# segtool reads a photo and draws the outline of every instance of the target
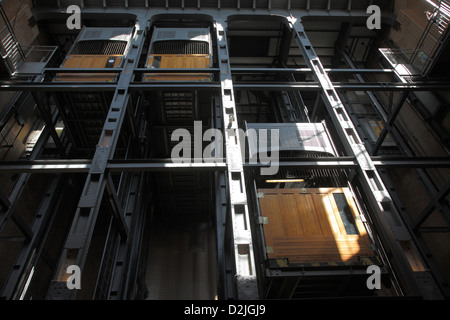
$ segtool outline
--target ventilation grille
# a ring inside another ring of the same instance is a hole
[[[207,42],[193,41],[184,41],[178,40],[180,41],[163,41],[155,42],[152,47],[151,53],[154,54],[205,54],[205,55],[209,54],[209,46]]]
[[[164,113],[166,120],[175,119],[194,119],[194,98],[192,93],[188,92],[164,92],[163,95]]]
[[[162,39],[175,38],[176,36],[176,31],[172,31],[172,30],[170,31],[159,31],[157,34],[157,39]]]
[[[78,42],[72,50],[71,54],[82,55],[123,55],[125,52],[127,46],[127,42],[121,41],[111,41],[105,40],[107,41],[86,41]]]

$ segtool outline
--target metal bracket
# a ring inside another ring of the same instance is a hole
[[[258,218],[258,223],[261,225],[265,225],[269,223],[268,218],[269,217],[265,217],[261,216],[259,217]]]

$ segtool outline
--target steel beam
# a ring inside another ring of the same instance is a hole
[[[381,132],[375,145],[372,152],[373,155],[376,155],[381,147],[392,126],[393,126],[396,118],[400,112],[402,107],[407,99],[409,94],[408,92],[403,92],[400,97],[395,106],[393,110],[389,116],[387,123],[385,123],[385,126]]]
[[[299,73],[302,74],[311,74],[314,72],[309,68],[231,68],[232,75],[239,74],[286,74],[284,73],[293,74]],[[325,68],[325,71],[329,73],[336,73],[359,74],[390,74],[394,72],[392,69],[354,69],[332,68]]]
[[[214,173],[214,180],[215,196],[216,212],[215,216],[216,228],[217,268],[218,283],[217,294],[219,300],[225,300],[234,299],[235,297],[233,285],[232,270],[229,270],[229,266],[233,264],[230,256],[226,247],[230,247],[230,242],[226,240],[228,221],[227,223],[229,209],[228,194],[227,167],[225,163],[224,164],[223,170],[216,170]],[[224,126],[223,112],[221,102],[221,97],[217,94],[212,100],[211,106],[212,126],[217,129],[223,132]]]
[[[124,227],[130,230],[125,237],[121,236],[112,268],[111,282],[107,294],[107,299],[111,300],[128,299],[133,299],[130,290],[134,285],[137,278],[136,271],[137,270],[138,252],[139,244],[142,238],[143,222],[146,213],[142,211],[142,207],[140,201],[143,195],[143,175],[139,173],[131,173],[131,181],[127,187],[127,197],[121,218]]]
[[[410,233],[415,241],[433,274],[434,278],[439,282],[441,289],[447,297],[450,293],[447,285],[447,281],[443,275],[441,269],[443,267],[438,267],[432,255],[429,251],[427,243],[425,242],[420,233],[421,228],[417,228],[410,215],[406,210],[400,197],[392,186],[389,175],[386,171],[381,169],[380,174],[385,182],[390,186],[391,195],[395,201],[396,206],[403,219],[411,231]],[[380,117],[383,119],[386,127],[394,138],[400,149],[406,156],[413,157],[416,155],[404,139],[404,136],[395,125],[389,126],[389,117],[384,110],[378,101],[373,92],[366,92]],[[423,184],[424,188],[431,199],[435,198],[435,195],[439,192],[429,176],[423,168],[427,166],[413,168],[419,181]],[[450,217],[448,206],[443,205],[439,201],[433,203],[438,211],[446,217]],[[344,52],[343,58],[351,68],[356,68],[348,54]],[[395,79],[403,83],[408,82],[396,72],[393,72]],[[364,83],[364,79],[359,75],[355,76],[360,82]],[[431,205],[424,210],[433,210]]]
[[[271,73],[275,74],[286,73],[302,73],[311,74],[313,71],[309,68],[231,68],[231,74],[258,74],[265,73],[263,74]],[[219,72],[219,68],[161,68],[157,69],[141,68],[134,69],[135,74],[152,73],[150,74],[167,73],[210,73],[215,74]],[[124,70],[121,68],[81,68],[77,69],[71,68],[44,68],[44,74],[68,73],[73,74],[106,73],[120,73]],[[395,71],[391,69],[358,69],[326,68],[325,70],[329,73],[371,74],[389,74]]]
[[[227,26],[225,21],[215,21],[217,44],[218,59],[220,71],[221,95],[221,102],[225,135],[224,139],[226,151],[226,161],[228,168],[227,174],[229,190],[230,212],[230,217],[229,221],[232,228],[235,265],[235,279],[237,298],[241,300],[248,299],[254,300],[259,298],[258,286],[250,225],[246,190],[245,189],[244,172],[239,134],[237,114],[234,95],[234,88],[232,79],[229,54],[226,33]]]
[[[88,173],[91,166],[91,160],[32,160],[28,160],[24,161],[0,161],[0,172],[19,173],[71,173]]]
[[[30,172],[24,172],[19,170],[15,172],[21,173],[12,190],[9,195],[8,199],[9,203],[9,207],[5,210],[0,210],[0,233],[1,233],[6,224],[7,220],[13,215],[15,214],[15,207],[19,198],[23,191],[24,187],[28,180],[30,176]],[[36,144],[29,158],[32,161],[38,158],[42,152],[50,136],[51,128],[45,127]],[[58,116],[58,112],[55,112],[52,118],[54,124]],[[6,163],[3,160],[0,164]]]
[[[96,92],[103,91],[115,91],[117,85],[109,83],[107,84],[99,84],[99,82],[68,83],[66,82],[50,83],[44,82],[38,83],[22,82],[14,81],[12,82],[0,82],[0,91],[37,91],[41,92],[46,91],[56,92],[57,91],[61,92],[78,91],[92,91]]]
[[[187,171],[192,170],[196,171],[200,170],[205,171],[225,171],[227,167],[226,163],[183,163],[157,162],[146,160],[108,160],[105,168],[109,172],[164,172]],[[4,161],[0,162],[0,172],[15,173],[87,173],[91,170],[92,164],[92,160],[74,159],[68,160],[46,160],[24,161]]]
[[[150,74],[167,73],[171,73],[175,74],[180,73],[184,74],[187,73],[192,73],[197,74],[202,73],[215,74],[219,72],[219,68],[160,68],[156,69],[142,68],[137,68],[133,71],[137,74],[149,73]]]
[[[115,91],[117,84],[112,83],[104,84],[97,82],[70,83],[64,82],[51,83],[47,82],[38,83],[20,82],[0,82],[0,91],[49,91],[56,92],[85,91],[89,92],[94,91]],[[335,82],[333,84],[335,89],[342,91],[405,91],[409,92],[418,91],[425,91],[450,90],[450,84],[447,82],[422,82],[408,83],[390,82],[368,83],[359,83],[352,84]],[[130,83],[128,87],[129,91],[151,91],[169,89],[178,89],[181,87],[187,90],[219,90],[221,87],[219,82],[172,81],[168,82],[155,81],[150,83],[145,83],[138,81]],[[297,90],[318,91],[322,90],[320,84],[316,82],[265,82],[238,81],[234,82],[234,89],[245,90],[268,90],[272,91],[289,90]],[[258,72],[256,68],[252,73],[260,73],[264,71]],[[324,68],[322,72],[327,72]],[[347,72],[351,74],[350,69]],[[355,71],[351,73],[359,73]]]
[[[92,236],[107,182],[108,175],[106,168],[108,160],[112,159],[119,136],[122,123],[125,117],[126,111],[130,96],[128,88],[133,78],[133,71],[139,61],[145,38],[145,25],[141,22],[137,21],[134,35],[127,55],[124,62],[123,71],[116,87],[114,96],[92,161],[84,188],[76,210],[75,216],[63,249],[54,279],[51,283],[46,298],[51,299],[72,299],[76,298],[77,290],[69,290],[66,285],[67,267],[71,265],[76,265],[83,271]]]
[[[332,59],[332,66],[335,67],[339,67],[341,63],[342,56],[341,52],[344,51],[349,39],[353,25],[353,23],[351,22],[343,22],[341,26],[339,31],[337,40],[335,44],[334,51],[334,56]]]
[[[192,171],[227,171],[227,165],[224,159],[217,159],[221,162],[207,163],[172,163],[170,159],[153,159],[149,160],[145,159],[125,159],[123,160],[108,160],[106,167],[107,172],[172,172],[179,171],[183,172]],[[0,172],[13,173],[88,173],[92,165],[92,161],[83,159],[69,159],[65,160],[42,160],[4,161],[0,162]],[[408,157],[386,156],[372,156],[371,159],[374,165],[378,168],[450,168],[450,158],[446,157]],[[297,167],[303,169],[353,169],[358,167],[354,157],[327,157],[325,158],[310,158],[280,159],[277,165],[281,167]],[[244,169],[256,169],[270,165],[258,163],[243,163]]]
[[[441,82],[430,83],[423,83],[419,82],[413,83],[386,82],[372,83],[364,83],[360,84],[356,83],[352,84],[336,82],[332,83],[330,79],[330,82],[336,90],[345,91],[406,91],[410,92],[415,91],[427,91],[446,90],[450,90],[450,84]],[[321,91],[321,87],[320,83],[314,82],[262,82],[240,81],[236,81],[234,85],[235,89],[256,90],[266,90],[270,91],[289,90]],[[324,68],[321,72],[326,72]]]
[[[442,199],[446,197],[449,194],[450,190],[450,182],[441,188],[441,189],[433,198],[430,203],[415,220],[413,223],[412,228],[414,229],[419,228],[422,223],[426,220],[433,211],[436,208],[443,212],[441,212],[443,216],[446,220],[449,225],[450,225],[450,216],[446,215],[440,207],[441,207],[441,203]]]
[[[407,228],[403,223],[383,182],[368,152],[365,147],[347,113],[343,104],[336,91],[337,87],[331,81],[306,34],[302,24],[298,19],[290,18],[290,24],[295,32],[295,37],[298,46],[302,52],[307,66],[314,70],[314,79],[320,83],[323,94],[325,105],[348,154],[355,157],[358,165],[356,172],[372,210],[372,214],[381,238],[387,245],[393,257],[392,262],[395,267],[395,271],[401,276],[403,286],[410,295],[419,295],[428,298],[443,297],[438,293],[429,291],[429,285],[439,288],[430,273],[421,269],[417,272],[417,266],[425,265]],[[414,262],[410,261],[413,256]]]
[[[74,74],[99,73],[121,73],[123,70],[123,68],[45,68],[43,71],[44,74],[51,74],[62,73],[66,74],[67,73]]]
[[[19,299],[24,293],[26,281],[32,274],[32,270],[36,264],[39,258],[37,247],[44,245],[46,231],[56,208],[56,203],[60,196],[64,185],[67,181],[67,177],[61,176],[54,178],[45,195],[36,213],[31,227],[32,237],[23,243],[23,246],[15,262],[1,293],[0,298],[6,300],[15,299]]]
[[[129,228],[124,218],[124,211],[121,205],[113,182],[110,173],[106,179],[107,179],[106,190],[111,209],[113,214],[113,218],[115,221],[116,227],[120,234],[122,239],[126,240],[128,236],[129,232]]]
[[[446,157],[408,157],[386,156],[371,156],[372,161],[377,168],[450,168],[450,158]]]
[[[60,82],[56,83],[39,83],[17,82],[6,83],[2,82],[0,85],[0,91],[50,91],[57,92],[62,91],[66,92],[75,91],[113,91],[118,87],[114,83],[102,84],[95,82],[71,83]],[[423,82],[407,83],[389,82],[354,84],[334,82],[334,88],[343,91],[425,91],[450,90],[450,84],[447,82]],[[152,91],[164,89],[176,89],[182,87],[186,89],[197,90],[216,90],[221,88],[218,82],[173,81],[169,82],[159,82],[145,83],[137,81],[129,84],[129,89],[135,91]],[[321,91],[321,86],[315,82],[265,82],[237,81],[234,85],[235,89],[256,90],[269,90],[273,91],[286,90],[300,90]],[[255,68],[254,73],[258,73]]]
[[[44,120],[47,127],[49,127],[51,136],[58,150],[63,158],[67,157],[65,149],[55,129],[52,119],[51,114],[49,110],[46,109],[50,107],[49,99],[45,92],[32,92],[33,97],[40,112],[41,116]]]

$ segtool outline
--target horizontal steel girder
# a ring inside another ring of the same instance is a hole
[[[184,163],[173,163],[169,161],[163,161],[138,159],[136,160],[109,160],[105,169],[111,172],[151,171],[166,172],[195,170],[216,171],[223,171],[227,169],[226,163],[222,161],[211,163],[200,162]],[[82,160],[74,159],[72,160],[44,160],[22,161],[4,161],[0,162],[0,172],[9,173],[19,172],[42,173],[88,173],[91,167],[91,160]],[[353,157],[340,157],[338,158],[310,158],[304,159],[298,158],[290,160],[282,159],[277,163],[268,164],[256,163],[243,163],[244,169],[255,169],[276,164],[280,167],[286,167],[306,169],[352,169],[358,167]],[[373,163],[376,167],[389,168],[450,168],[450,159],[447,157],[390,157],[377,156],[372,158]]]
[[[65,82],[53,83],[40,83],[18,82],[0,82],[0,91],[102,91],[116,91],[117,85],[113,83],[86,82],[80,83],[69,83]],[[384,83],[359,83],[352,84],[335,82],[333,85],[336,90],[341,91],[407,91],[411,92],[420,91],[450,90],[450,82],[421,83],[398,83],[394,82]],[[261,90],[280,91],[293,90],[320,91],[322,88],[318,82],[250,82],[234,81],[234,90]],[[179,82],[175,81],[167,82],[154,82],[135,82],[131,83],[128,89],[134,91],[151,91],[167,89],[206,90],[220,90],[220,82]]]

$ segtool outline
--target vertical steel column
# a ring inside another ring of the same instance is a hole
[[[113,158],[120,131],[126,112],[130,96],[128,89],[129,85],[133,79],[134,71],[138,64],[140,55],[145,40],[144,23],[137,21],[135,32],[129,51],[125,60],[123,70],[120,76],[114,96],[93,158],[91,167],[67,238],[57,269],[56,278],[50,285],[46,299],[72,299],[76,297],[77,290],[68,290],[66,282],[68,277],[67,268],[73,264],[83,270],[103,195],[108,182],[107,161]]]
[[[233,86],[226,34],[226,21],[215,21],[217,41],[218,62],[220,70],[222,109],[224,124],[226,160],[228,168],[227,174],[228,178],[230,202],[230,218],[227,222],[231,223],[233,234],[235,266],[236,270],[235,281],[237,296],[238,299],[259,299],[257,280],[249,216],[246,190],[245,185],[240,141],[239,137],[237,115],[234,99]]]
[[[398,211],[406,225],[410,228],[410,233],[415,241],[417,246],[425,259],[435,279],[440,283],[441,290],[447,295],[449,291],[445,286],[446,281],[441,271],[437,266],[431,254],[418,229],[418,225],[414,223],[392,183],[389,175],[385,169],[379,169],[379,173],[382,178],[384,183],[390,191],[391,198],[395,204]],[[375,110],[385,123],[385,128],[394,138],[400,149],[408,156],[413,157],[414,153],[410,146],[404,141],[404,137],[394,125],[394,118],[386,113],[373,92],[367,91],[367,94]],[[418,180],[420,180],[431,199],[435,197],[438,192],[437,188],[430,179],[425,170],[420,168],[414,168]],[[449,216],[447,208],[438,201],[432,201],[432,205],[425,208],[423,213],[433,211],[435,204],[437,210],[443,214]],[[343,57],[347,65],[352,69],[356,69],[356,67],[346,52],[343,52]],[[394,110],[400,111],[401,105],[405,103],[404,96],[408,96],[408,92],[403,92]],[[360,74],[355,75],[359,82],[364,83],[364,79]],[[406,82],[401,76],[395,73],[396,78],[401,82]],[[376,153],[372,147],[372,154]],[[358,119],[352,118],[355,122]],[[393,119],[392,123],[388,119]]]
[[[294,31],[297,44],[302,51],[306,64],[312,69],[315,80],[319,82],[323,92],[322,96],[328,112],[337,129],[339,135],[348,154],[355,157],[358,165],[357,174],[374,214],[374,218],[380,228],[379,233],[388,245],[388,249],[392,254],[392,262],[401,278],[408,295],[415,296],[421,296],[425,298],[442,298],[441,294],[434,289],[438,287],[431,275],[427,270],[413,240],[396,209],[389,193],[386,188],[375,167],[368,152],[365,148],[330,79],[306,34],[302,24],[298,19],[291,17],[289,20],[291,27]]]
[[[22,173],[16,182],[8,198],[8,205],[4,208],[0,208],[0,234],[7,223],[7,220],[11,218],[16,214],[15,211],[16,204],[24,189],[25,185],[30,177],[32,173]],[[36,144],[28,160],[34,160],[38,159],[44,149],[51,134],[51,126],[45,126],[45,127]],[[55,111],[52,117],[52,122],[54,125],[57,120],[59,112]]]
[[[49,103],[48,94],[41,92],[31,92],[42,117],[45,123],[50,129],[50,133],[53,140],[62,157],[65,158],[67,157],[65,149],[55,129],[51,115],[50,107]]]
[[[119,233],[120,233],[121,237],[126,238],[129,231],[128,226],[125,220],[124,215],[124,210],[120,205],[120,201],[117,195],[117,192],[114,186],[113,179],[112,181],[111,175],[107,175],[106,191],[108,196],[111,208],[114,221]]]
[[[228,272],[227,271],[227,259],[225,247],[226,240],[226,230],[228,206],[227,197],[227,189],[226,172],[222,171],[216,171],[214,174],[215,184],[216,218],[216,235],[218,282],[219,286],[217,295],[219,300],[224,300],[233,299],[233,289],[229,290],[228,285],[233,281],[227,279]],[[218,94],[212,102],[213,127],[223,132],[223,114],[221,104],[221,98]]]
[[[54,177],[52,182],[43,198],[39,208],[36,213],[31,229],[33,237],[24,243],[22,249],[15,262],[14,266],[9,275],[6,283],[0,296],[1,299],[19,299],[20,296],[25,289],[25,283],[40,256],[36,253],[37,248],[45,243],[45,231],[51,223],[52,218],[63,189],[68,180],[66,176],[60,175]]]
[[[114,263],[112,266],[112,274],[110,287],[108,291],[107,299],[111,300],[128,299],[134,298],[130,295],[129,288],[133,288],[136,279],[137,262],[137,252],[142,234],[142,224],[145,214],[141,208],[144,180],[144,172],[132,173],[130,185],[128,188],[128,194],[125,205],[123,219],[126,227],[130,230],[129,237],[121,237]]]

